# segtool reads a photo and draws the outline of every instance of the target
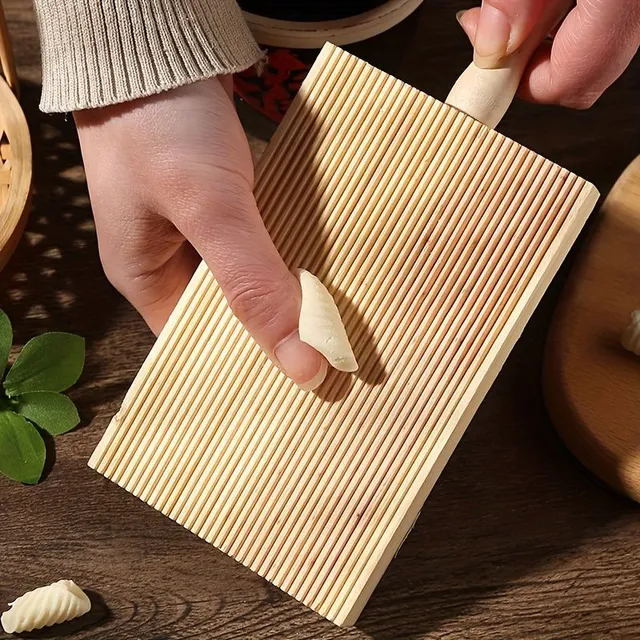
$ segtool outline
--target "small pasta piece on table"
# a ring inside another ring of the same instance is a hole
[[[91,603],[87,595],[72,580],[61,580],[46,586],[30,591],[9,604],[10,609],[1,615],[1,624],[6,633],[22,633],[68,621],[86,614],[91,608]]]

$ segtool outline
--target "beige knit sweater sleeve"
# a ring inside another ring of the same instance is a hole
[[[43,90],[40,108],[46,112],[65,112],[97,107],[131,100],[219,74],[235,72],[249,67],[260,58],[261,52],[250,34],[235,0],[35,0],[42,50]]]

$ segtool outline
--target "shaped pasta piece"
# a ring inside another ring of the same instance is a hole
[[[631,321],[623,333],[621,341],[624,348],[635,354],[640,356],[640,310],[635,310],[631,315]]]
[[[25,594],[8,605],[12,607],[1,615],[1,624],[6,633],[20,633],[68,621],[86,614],[91,608],[91,604],[87,595],[72,580],[61,580],[47,586],[38,588]]]
[[[331,295],[324,285],[313,275],[309,272],[301,269],[298,274],[302,292],[302,302],[299,321],[299,331],[300,339],[311,346],[323,355],[332,367],[341,371],[354,372],[359,368],[350,344],[347,334],[338,309]]]

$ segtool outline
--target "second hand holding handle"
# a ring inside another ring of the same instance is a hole
[[[501,120],[515,96],[524,72],[531,57],[547,34],[551,31],[566,14],[573,4],[571,0],[549,1],[540,19],[523,44],[515,51],[502,59],[499,67],[486,69],[479,67],[473,62],[465,69],[452,88],[444,102],[453,106],[493,129]]]

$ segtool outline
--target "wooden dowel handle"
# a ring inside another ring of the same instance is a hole
[[[2,72],[8,84],[17,97],[19,94],[19,88],[18,77],[16,68],[8,29],[4,12],[1,1],[0,2],[0,63],[2,68]]]
[[[541,18],[524,43],[514,52],[503,59],[498,67],[489,69],[480,68],[473,61],[457,80],[446,99],[446,103],[459,109],[491,128],[495,128],[505,114],[515,95],[529,60],[542,41],[566,14],[573,5],[572,0],[557,0],[548,3]]]

